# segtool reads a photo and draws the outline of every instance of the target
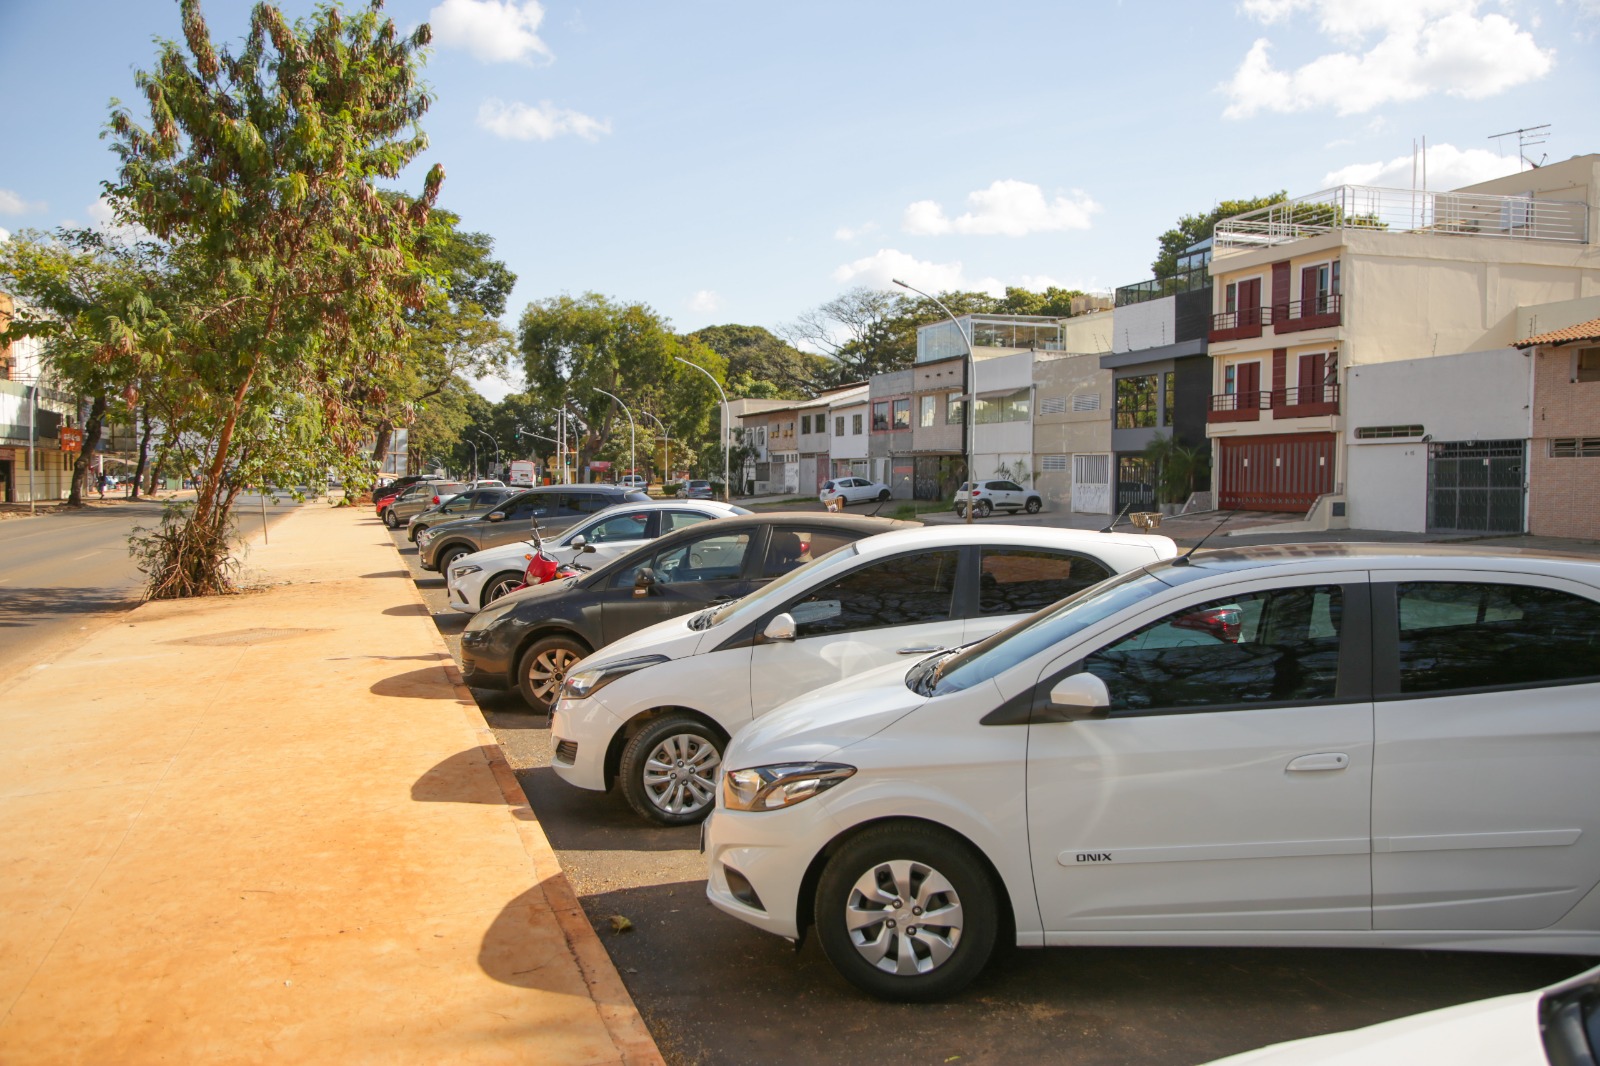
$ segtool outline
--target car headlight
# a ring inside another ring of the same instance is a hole
[[[723,799],[727,809],[742,811],[762,811],[779,809],[805,801],[833,787],[856,773],[856,767],[831,763],[794,763],[773,765],[725,772],[722,778]]]
[[[458,578],[475,573],[480,572],[482,567],[476,564],[466,564],[452,567],[451,572],[452,577]]]
[[[562,689],[562,698],[583,699],[620,677],[657,664],[669,661],[669,657],[662,655],[649,655],[625,659],[581,669],[568,673],[565,678]]]
[[[419,544],[424,546],[433,540],[437,533],[432,529],[428,529],[421,532],[418,536],[418,540]]]

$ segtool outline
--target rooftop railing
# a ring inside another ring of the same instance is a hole
[[[1164,278],[1158,278],[1119,287],[1115,290],[1114,305],[1120,307],[1161,298],[1178,293],[1202,290],[1212,285],[1209,270],[1204,266]]]
[[[1587,243],[1589,206],[1584,202],[1456,192],[1434,192],[1345,185],[1221,220],[1215,227],[1215,249],[1218,255],[1277,245],[1338,230],[1359,229],[1395,233],[1409,232],[1508,239]]]

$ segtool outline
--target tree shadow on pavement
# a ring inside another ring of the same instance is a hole
[[[506,801],[488,764],[488,757],[481,747],[472,747],[452,755],[427,770],[411,787],[411,799],[415,802],[465,803],[504,806]]]
[[[497,981],[520,988],[547,991],[582,997],[589,995],[558,922],[540,887],[535,885],[508,902],[485,932],[480,945],[478,962],[484,973]]]
[[[422,616],[427,616],[431,613],[423,603],[409,603],[394,606],[384,609],[381,613],[387,616],[411,617]]]
[[[369,691],[374,695],[399,698],[422,699],[455,700],[459,698],[456,690],[442,666],[444,660],[437,660],[441,665],[417,669],[382,679],[371,685]]]
[[[666,827],[647,822],[632,810],[618,787],[604,793],[578,788],[559,778],[553,769],[546,766],[516,770],[516,777],[556,851],[693,852],[699,847],[699,826]]]
[[[141,598],[137,589],[49,587],[35,588],[0,588],[0,626],[19,627],[37,622],[41,617],[53,614],[85,615],[127,608],[138,604]]]

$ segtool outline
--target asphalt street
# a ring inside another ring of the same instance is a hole
[[[948,1002],[928,1005],[887,1004],[863,997],[834,973],[814,939],[799,949],[715,911],[704,898],[704,869],[695,828],[667,830],[645,826],[617,794],[587,793],[568,786],[549,769],[548,719],[527,712],[515,694],[474,691],[574,887],[666,1058],[676,1064],[812,1061],[959,1064],[1041,1061],[1087,1064],[1195,1064],[1267,1044],[1363,1026],[1423,1011],[1539,987],[1583,971],[1596,961],[1578,957],[1377,950],[1112,949],[1005,950],[968,991]],[[395,541],[453,654],[468,618],[445,604],[443,578],[420,570],[414,548],[398,533]],[[614,915],[628,918],[630,931],[612,932]]]
[[[135,526],[154,526],[159,522],[163,505],[160,501],[95,500],[85,508],[31,517],[0,520],[0,684],[23,671],[50,662],[78,634],[139,603],[144,580],[128,553],[128,537]],[[245,535],[260,528],[261,497],[240,496],[235,511]],[[267,527],[299,506],[291,498],[267,499]]]

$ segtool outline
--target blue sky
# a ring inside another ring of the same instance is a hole
[[[426,76],[438,98],[424,123],[432,144],[409,180],[437,161],[448,171],[441,203],[496,239],[498,252],[519,275],[507,324],[533,299],[592,290],[650,304],[683,331],[725,321],[776,327],[854,284],[885,285],[892,274],[925,288],[1059,285],[1103,290],[1145,278],[1158,236],[1179,214],[1207,209],[1217,200],[1285,188],[1294,195],[1345,182],[1409,187],[1413,138],[1429,138],[1431,186],[1446,188],[1513,170],[1515,139],[1500,152],[1489,134],[1550,122],[1549,143],[1532,151],[1553,161],[1600,149],[1600,0],[1343,0],[1245,0],[1239,3],[810,2],[567,3],[496,0],[392,0],[387,10],[404,26],[431,21],[436,37]],[[133,72],[154,60],[153,37],[178,35],[176,0],[0,0],[0,99],[7,100],[0,164],[0,230],[100,219],[97,197],[115,162],[100,136],[110,98],[134,99]],[[237,39],[249,5],[214,0],[205,7],[215,37]],[[291,16],[311,10],[306,0],[284,0]]]

